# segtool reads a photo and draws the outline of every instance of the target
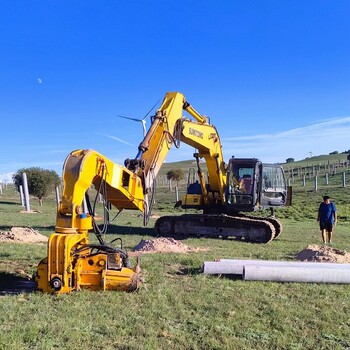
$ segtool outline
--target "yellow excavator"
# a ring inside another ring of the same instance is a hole
[[[108,209],[112,204],[120,212],[124,209],[138,210],[143,213],[144,226],[148,223],[154,201],[155,185],[157,175],[172,145],[179,147],[182,141],[198,150],[194,155],[197,165],[197,181],[188,184],[186,194],[178,204],[185,208],[202,210],[201,214],[187,214],[175,216],[164,216],[158,219],[155,225],[155,230],[159,235],[183,238],[194,236],[215,237],[243,239],[251,242],[268,243],[282,232],[281,224],[273,217],[262,218],[244,214],[261,208],[275,208],[286,204],[287,194],[283,170],[280,166],[263,164],[257,159],[231,158],[227,165],[224,161],[221,142],[215,126],[211,125],[208,118],[198,113],[179,92],[168,92],[152,119],[152,124],[138,148],[138,152],[135,158],[125,160],[124,166],[115,163],[93,150],[77,150],[67,156],[63,169],[63,193],[57,212],[55,233],[50,236],[48,244],[48,256],[39,263],[36,275],[37,289],[51,293],[66,293],[80,289],[133,291],[138,288],[140,281],[138,264],[131,268],[128,256],[122,246],[116,247],[106,243],[103,238],[108,226]],[[97,223],[95,212],[96,198],[92,205],[87,192],[91,185],[95,186],[98,194],[102,194],[105,211],[104,223],[102,229]],[[99,244],[90,244],[89,233],[92,229],[96,233]],[[206,163],[208,175],[201,169],[199,161],[204,158]],[[183,117],[183,111],[187,112],[193,118]]]

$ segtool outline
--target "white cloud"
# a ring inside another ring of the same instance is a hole
[[[110,138],[116,141],[132,146],[134,146],[134,145],[128,142],[114,136],[106,134],[97,133],[98,135]]]
[[[13,183],[12,175],[13,177],[14,173],[11,172],[12,173],[8,173],[0,174],[0,183]]]
[[[327,154],[333,151],[337,151],[341,152],[350,148],[350,143],[349,139],[350,131],[350,117],[344,117],[325,121],[308,126],[285,131],[275,134],[266,134],[250,136],[241,136],[222,139],[225,156],[230,157],[233,155],[237,157],[256,157],[261,159],[265,162],[284,162],[286,158],[304,159],[311,151],[314,155],[323,154]]]

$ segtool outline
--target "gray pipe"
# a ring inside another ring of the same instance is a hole
[[[228,264],[243,265],[245,266],[250,265],[274,265],[279,266],[308,267],[312,266],[321,267],[325,267],[346,268],[350,268],[350,263],[345,263],[323,262],[300,261],[286,261],[264,260],[256,260],[234,259],[220,259],[220,263]]]
[[[313,262],[298,262],[280,261],[258,260],[250,260],[228,259],[222,259],[218,262],[204,262],[203,267],[203,274],[236,274],[243,275],[244,267],[251,266],[277,266],[281,267],[306,268],[321,268],[344,269],[348,269],[350,275],[350,264],[325,263]]]
[[[300,282],[323,283],[350,283],[350,270],[348,269],[325,268],[313,267],[306,267],[276,266],[260,266],[253,265],[249,266],[245,266],[242,279],[252,281],[265,281],[288,282]]]
[[[203,273],[206,274],[237,274],[242,275],[243,273],[244,265],[240,264],[236,264],[220,262],[204,262],[203,267]]]

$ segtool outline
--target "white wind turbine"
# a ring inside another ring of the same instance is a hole
[[[119,118],[122,118],[142,123],[143,132],[143,136],[145,137],[147,132],[146,125],[146,118],[159,102],[161,100],[158,100],[147,113],[142,119],[134,118],[126,116],[118,115]]]

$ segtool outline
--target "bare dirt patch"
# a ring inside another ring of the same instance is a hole
[[[142,240],[134,247],[134,252],[145,253],[186,253],[202,251],[206,251],[208,249],[202,248],[197,248],[186,245],[180,241],[176,240],[172,238],[159,237],[152,240]]]
[[[297,258],[302,261],[326,262],[343,263],[350,263],[350,254],[345,251],[333,248],[328,246],[314,245],[309,245],[303,250],[297,254]]]
[[[33,229],[26,227],[12,227],[10,231],[0,231],[0,242],[5,242],[28,243],[44,243],[48,241],[48,238],[37,231]]]

